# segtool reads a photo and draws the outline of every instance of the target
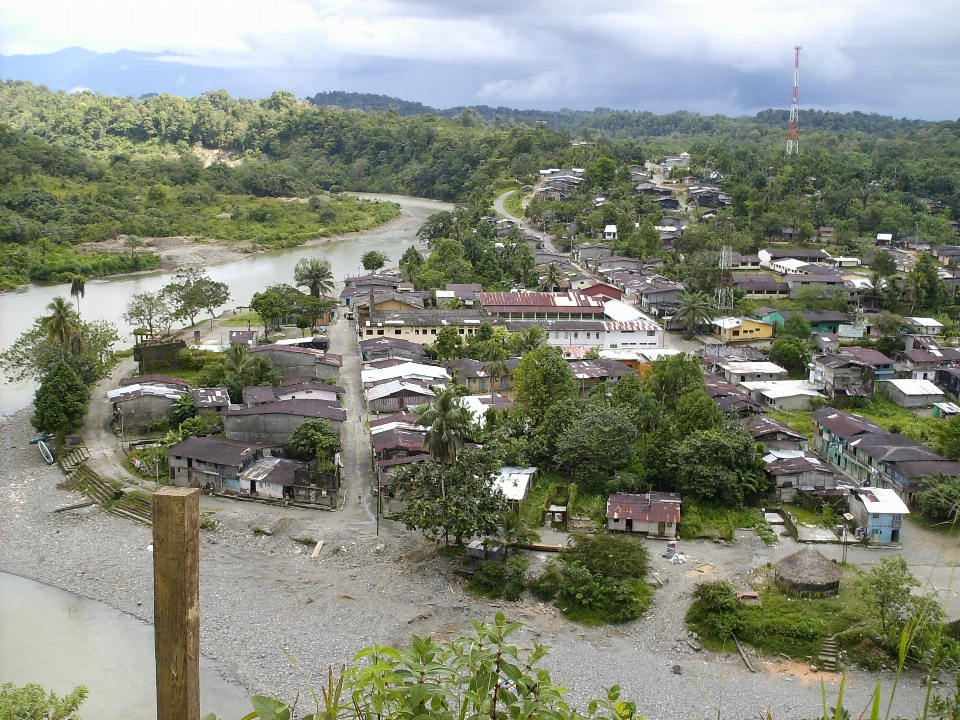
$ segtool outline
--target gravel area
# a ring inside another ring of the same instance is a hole
[[[201,536],[201,648],[249,691],[289,698],[319,683],[327,665],[348,661],[359,649],[373,643],[406,644],[411,633],[445,639],[470,631],[470,618],[490,618],[498,609],[526,624],[517,641],[526,646],[537,641],[553,647],[546,662],[555,679],[569,687],[575,704],[600,695],[606,685],[621,684],[623,697],[636,700],[639,712],[652,719],[717,717],[717,705],[723,717],[754,717],[769,710],[775,719],[812,717],[820,710],[820,679],[835,698],[839,678],[784,661],[758,659],[758,674],[748,673],[739,657],[691,650],[683,621],[692,585],[705,576],[725,576],[745,586],[748,571],[786,553],[790,547],[765,548],[751,533],[743,534],[738,544],[681,543],[689,561],[674,566],[661,558],[663,542],[651,543],[655,576],[662,584],[645,619],[623,626],[592,629],[570,624],[553,609],[528,597],[518,603],[485,603],[465,595],[452,563],[437,556],[433,547],[390,521],[381,521],[379,538],[373,522],[362,513],[329,513],[204,499],[203,510],[213,512],[219,527]],[[32,433],[25,410],[0,423],[0,444],[5,460],[0,489],[0,569],[98,600],[150,622],[152,613],[152,556],[147,550],[151,530],[91,508],[55,514],[51,510],[81,499],[78,494],[56,489],[61,472],[45,466],[26,440]],[[847,707],[858,716],[879,678],[889,689],[893,673],[869,674],[854,670],[848,674]],[[893,713],[915,718],[923,694],[918,675],[902,680]],[[312,547],[295,541],[307,537],[325,542],[319,559],[310,559]],[[530,553],[534,566],[550,559],[544,554]],[[273,536],[254,535],[255,526],[271,531]],[[302,672],[289,663],[285,651],[299,662]]]

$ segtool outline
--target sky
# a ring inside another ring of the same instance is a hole
[[[953,0],[613,0],[291,0],[0,0],[0,76],[27,79],[65,89],[84,87],[103,92],[129,94],[164,91],[190,94],[223,87],[237,95],[262,96],[274,89],[288,89],[302,97],[329,90],[381,93],[438,107],[484,104],[543,109],[608,107],[664,113],[679,110],[736,115],[790,104],[795,45],[801,45],[800,108],[854,110],[930,120],[960,119],[960,2]],[[61,53],[67,48],[84,48],[102,56]]]

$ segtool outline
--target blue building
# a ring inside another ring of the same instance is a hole
[[[900,544],[903,518],[910,511],[894,490],[881,488],[860,488],[852,490],[849,496],[850,509],[856,520],[866,542],[871,545]]]

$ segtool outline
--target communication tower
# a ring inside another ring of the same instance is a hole
[[[799,153],[799,121],[798,96],[799,61],[801,46],[797,45],[795,49],[794,81],[793,85],[791,111],[790,112],[788,130],[788,137],[786,147],[786,153],[788,156]]]
[[[734,303],[732,268],[732,247],[729,228],[725,226],[723,230],[723,238],[720,245],[719,268],[719,278],[714,302],[716,314],[720,316],[727,316],[733,311]]]

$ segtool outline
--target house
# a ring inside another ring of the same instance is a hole
[[[259,330],[233,330],[229,332],[229,345],[242,345],[253,346],[258,344],[259,338]]]
[[[293,489],[296,471],[305,467],[307,463],[271,456],[266,456],[258,459],[243,470],[239,476],[240,493],[245,492],[254,497],[292,500],[294,496]]]
[[[323,383],[312,382],[310,383],[300,383],[283,385],[279,387],[271,386],[247,386],[242,389],[243,404],[248,407],[261,405],[269,402],[300,399],[319,400],[332,404],[339,404],[339,398],[345,393],[344,388]]]
[[[818,249],[780,248],[765,248],[758,251],[758,255],[763,267],[772,268],[772,264],[778,260],[785,259],[790,259],[802,261],[804,263],[811,263],[823,261],[831,256],[826,250]]]
[[[894,490],[879,488],[860,488],[851,490],[848,500],[851,514],[856,518],[858,528],[869,545],[879,545],[884,544],[895,545],[900,543],[903,517],[909,513],[909,509]]]
[[[801,451],[806,447],[807,439],[804,435],[794,430],[787,425],[768,416],[758,414],[747,423],[746,428],[752,435],[755,441],[763,444],[766,451],[783,450]]]
[[[481,292],[479,297],[482,308],[492,317],[497,317],[507,320],[528,320],[536,322],[551,320],[604,320],[604,303],[600,298],[587,296],[575,291],[569,291],[560,293],[538,292]]]
[[[628,294],[636,298],[641,310],[648,313],[658,314],[663,308],[673,308],[679,303],[680,297],[686,288],[685,284],[672,281],[659,276],[652,276],[631,284],[627,289]]]
[[[652,201],[660,206],[662,210],[678,210],[680,206],[680,201],[676,198],[669,195],[665,195],[652,198]]]
[[[191,391],[197,411],[212,410],[219,412],[230,408],[230,398],[227,388],[200,388]]]
[[[529,491],[533,484],[537,471],[537,467],[510,467],[506,466],[501,468],[499,473],[494,482],[494,487],[502,492],[511,508],[517,511],[521,503],[525,500]]]
[[[876,235],[875,245],[879,247],[888,247],[892,245],[893,239],[893,233],[880,233]]]
[[[936,385],[942,389],[952,397],[956,398],[960,397],[960,368],[936,369],[934,380]]]
[[[723,414],[738,417],[744,417],[762,412],[762,408],[754,401],[748,393],[719,377],[707,374],[704,379],[706,393],[714,402]]]
[[[159,374],[148,374],[122,378],[118,382],[120,387],[127,387],[133,385],[147,385],[165,387],[170,389],[181,390],[185,392],[189,390],[189,385],[187,381],[181,378]]]
[[[478,328],[484,323],[494,326],[502,326],[503,321],[495,317],[488,317],[478,308],[470,309],[429,309],[413,312],[403,311],[377,312],[369,319],[358,324],[358,333],[362,340],[381,337],[392,337],[423,345],[431,344],[435,341],[439,331],[447,327],[453,327],[464,339],[475,334]]]
[[[642,494],[616,493],[608,496],[606,515],[608,530],[632,533],[645,533],[650,536],[675,538],[681,518],[680,508],[681,504],[681,497],[674,493],[649,492]]]
[[[113,414],[112,420],[114,427],[124,434],[131,431],[139,431],[149,424],[168,419],[175,403],[187,394],[187,390],[179,387],[174,388],[159,384],[131,384],[107,391],[107,396],[112,406]]]
[[[230,439],[218,436],[191,437],[169,448],[166,453],[169,461],[169,483],[179,487],[207,487],[211,485],[215,491],[240,491],[239,477],[242,472],[265,454],[273,446]]]
[[[913,328],[917,334],[936,336],[943,334],[944,325],[935,319],[926,317],[912,317],[904,317],[904,322]]]
[[[751,273],[743,274],[735,273],[732,277],[735,290],[743,293],[745,297],[753,299],[784,298],[789,297],[789,285],[779,280],[774,276],[762,273]]]
[[[364,390],[369,412],[376,413],[388,412],[392,413],[405,411],[407,409],[430,403],[437,394],[430,387],[421,381],[397,379],[383,381]]]
[[[789,288],[790,299],[800,296],[803,288],[812,286],[818,288],[823,296],[827,296],[836,293],[838,289],[846,290],[846,282],[844,278],[838,275],[816,274],[786,274],[783,279]]]
[[[257,357],[261,357],[267,360],[285,377],[314,377],[322,379],[338,378],[342,362],[342,356],[323,352],[315,349],[275,344],[252,347],[249,352]]]
[[[374,312],[413,311],[424,309],[424,299],[418,293],[409,291],[389,290],[358,295],[354,298],[353,305],[357,313],[357,320],[370,317],[371,302]],[[450,298],[454,297],[451,292]]]
[[[596,297],[605,303],[611,300],[621,301],[624,293],[621,289],[607,283],[596,283],[580,290],[580,294],[590,297]]]
[[[837,353],[839,354],[848,355],[870,365],[874,372],[877,381],[884,381],[892,378],[894,373],[894,361],[879,351],[868,348],[853,346],[844,348]]]
[[[942,419],[947,419],[959,414],[960,414],[960,405],[950,402],[941,402],[939,403],[934,403],[934,417]]]
[[[822,390],[829,398],[835,400],[856,397],[873,397],[875,374],[873,367],[868,363],[860,360],[852,355],[844,353],[822,355],[814,359],[810,366],[809,383]]]
[[[806,599],[816,599],[838,595],[843,573],[837,565],[809,545],[802,549],[778,561],[775,565],[775,581],[785,592]]]
[[[760,268],[760,259],[758,255],[742,255],[739,253],[733,252],[731,257],[733,269],[743,269],[756,270]]]
[[[470,395],[459,398],[460,404],[469,412],[474,421],[482,425],[486,423],[485,416],[490,409],[499,412],[510,410],[514,404],[512,400],[505,395],[499,394],[489,394],[485,395]]]
[[[811,413],[810,417],[815,425],[810,447],[839,468],[853,475],[866,478],[871,474],[856,456],[856,442],[868,435],[889,435],[887,431],[875,423],[865,418],[838,410],[832,407],[827,407]]]
[[[366,369],[361,371],[361,384],[365,389],[384,381],[398,379],[419,381],[427,385],[440,385],[445,384],[450,380],[450,376],[444,368],[439,366],[420,363],[408,362],[387,367]]]
[[[390,358],[398,358],[415,361],[419,361],[427,356],[422,344],[413,342],[392,336],[383,336],[360,340],[358,344],[363,361],[369,361]]]
[[[616,241],[618,238],[618,234],[617,227],[615,224],[605,225],[605,227],[602,235],[604,240],[611,240]]]
[[[717,317],[712,322],[713,331],[722,341],[730,343],[763,341],[773,339],[773,326],[764,322],[744,317]]]
[[[934,381],[937,370],[960,363],[960,350],[953,348],[942,348],[944,349],[920,350],[908,350],[897,353],[897,357],[913,379],[928,380]]]
[[[774,363],[762,361],[758,362],[729,361],[718,364],[728,382],[734,385],[746,382],[786,380],[788,376],[788,371]]]
[[[594,360],[578,360],[570,363],[570,368],[574,376],[579,382],[581,386],[581,393],[582,397],[588,397],[591,391],[602,383],[612,386],[622,377],[626,375],[637,374],[635,370],[615,360],[601,359]]]
[[[580,262],[587,262],[613,255],[613,250],[609,246],[598,243],[580,243],[572,246],[572,254],[575,259]]]
[[[448,292],[452,292],[454,298],[461,301],[468,307],[472,307],[475,301],[477,301],[479,293],[483,291],[482,285],[478,283],[456,284],[458,283],[447,283],[444,289]]]
[[[640,271],[647,265],[647,261],[637,258],[622,256],[612,255],[610,256],[601,258],[591,263],[600,273],[607,274],[618,271]]]
[[[325,401],[300,399],[301,400],[281,400],[247,408],[233,409],[225,411],[221,414],[227,438],[249,442],[258,442],[276,444],[286,444],[292,432],[302,421],[321,418],[328,420],[335,433],[339,436],[341,424],[346,420],[346,414],[343,408]]]
[[[791,502],[799,490],[821,490],[837,487],[836,476],[829,466],[812,456],[807,456],[801,451],[782,451],[768,454],[763,459],[766,464],[765,471],[770,481],[776,501]]]
[[[812,337],[815,348],[820,351],[828,353],[835,352],[839,349],[840,339],[837,334],[829,333],[815,333]]]
[[[820,226],[817,233],[817,241],[827,244],[832,242],[835,236],[835,228],[832,226]]]
[[[932,406],[935,402],[940,402],[945,398],[942,390],[929,380],[917,379],[891,379],[884,382],[882,387],[891,401],[899,406],[911,408]]]
[[[749,381],[740,383],[751,395],[755,401],[771,409],[782,411],[800,410],[809,411],[814,398],[824,398],[815,387],[805,380],[780,380],[778,381]]]
[[[505,375],[494,380],[488,372],[488,363],[468,358],[448,362],[444,365],[451,377],[457,378],[470,395],[485,394],[491,392],[507,392],[513,390],[513,372],[519,364],[519,358],[510,358],[505,361],[506,371]]]
[[[814,334],[837,334],[841,326],[850,323],[850,318],[846,313],[834,311],[799,311],[779,310],[769,307],[761,306],[756,309],[754,317],[764,322],[782,325],[796,312],[809,323]]]

